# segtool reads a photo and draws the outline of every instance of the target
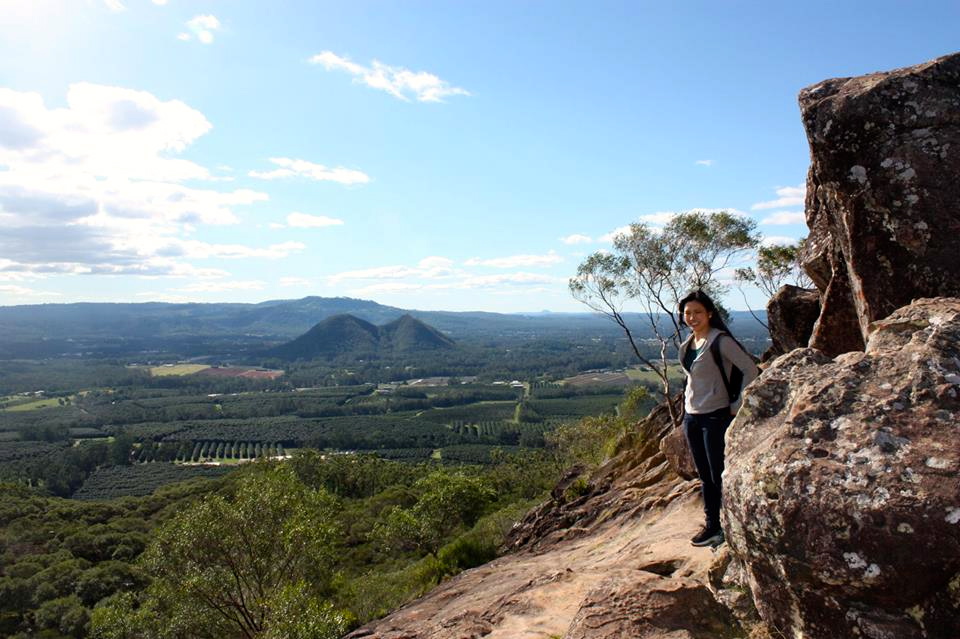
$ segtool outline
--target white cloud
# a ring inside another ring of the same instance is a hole
[[[461,275],[463,273],[453,268],[453,259],[437,256],[429,256],[420,260],[415,268],[402,265],[395,265],[347,271],[332,275],[328,278],[328,282],[332,285],[349,280],[411,280],[415,279],[430,280],[437,280]]]
[[[757,203],[751,206],[751,210],[762,210],[778,208],[783,208],[803,205],[805,198],[805,184],[794,187],[778,187],[775,192],[779,197],[774,200],[766,201]]]
[[[613,242],[616,237],[620,235],[625,235],[630,233],[630,225],[619,227],[604,235],[599,238],[599,242]]]
[[[280,167],[270,171],[249,171],[248,176],[268,180],[292,177],[303,177],[318,181],[331,181],[347,185],[368,183],[370,180],[369,176],[361,171],[342,167],[330,168],[304,160],[287,158],[270,158],[270,162]]]
[[[330,51],[324,51],[309,58],[311,64],[321,65],[328,71],[336,70],[346,72],[354,76],[354,81],[386,92],[403,101],[410,101],[411,96],[420,102],[443,102],[444,98],[455,95],[471,96],[467,90],[453,86],[433,74],[424,71],[414,72],[402,67],[394,67],[375,60],[368,66],[360,65]]]
[[[548,254],[542,255],[533,255],[527,254],[488,259],[472,258],[463,263],[467,266],[482,266],[500,268],[510,268],[540,266],[547,266],[559,263],[563,261],[562,257],[551,250]]]
[[[214,40],[214,36],[215,32],[220,30],[221,26],[219,19],[215,16],[210,14],[195,16],[186,23],[187,32],[180,33],[177,37],[181,40],[188,41],[195,37],[199,41],[204,44],[211,44]]]
[[[675,211],[661,211],[653,213],[638,216],[637,221],[646,225],[649,231],[653,233],[660,233],[669,222],[681,212]],[[733,208],[707,208],[700,207],[682,211],[685,213],[699,213],[709,215],[713,215],[719,213],[728,213],[735,216],[746,217],[746,213]],[[608,243],[612,243],[617,235],[628,235],[631,230],[630,225],[625,225],[617,228],[599,238],[598,241]]]
[[[651,214],[647,214],[639,216],[638,221],[645,223],[651,226],[662,227],[671,221],[677,214],[676,212],[658,212]]]
[[[206,179],[209,175],[207,169],[188,161],[164,156],[168,154],[180,152],[212,128],[204,115],[178,100],[163,101],[147,92],[88,83],[75,83],[68,88],[66,108],[52,109],[46,107],[40,95],[0,88],[0,106],[4,112],[0,164],[15,162],[43,163],[65,174],[81,163],[83,170],[105,177],[120,177],[161,180]]]
[[[152,0],[154,4],[162,6],[167,4],[168,0]]]
[[[432,256],[421,259],[418,263],[418,268],[429,270],[431,271],[437,269],[450,269],[455,262],[451,259],[439,256]]]
[[[759,222],[763,225],[780,225],[805,224],[806,220],[804,212],[781,211],[769,214]]]
[[[698,165],[709,167],[713,165],[714,164],[714,160],[710,159],[707,159],[703,160],[699,160],[695,161],[695,164]]]
[[[105,6],[110,10],[116,12],[125,11],[126,7],[121,0],[104,0]]]
[[[264,282],[256,280],[250,280],[248,281],[213,281],[193,283],[185,287],[170,289],[175,292],[190,293],[214,293],[241,290],[261,290],[265,288]]]
[[[554,290],[543,286],[566,285],[566,278],[526,272],[515,273],[477,276],[460,273],[458,278],[451,281],[439,283],[423,283],[407,281],[390,281],[374,283],[363,287],[351,289],[349,293],[357,297],[403,292],[455,290],[491,290],[497,293],[509,294],[513,292],[542,292]]]
[[[799,239],[785,236],[770,236],[763,238],[761,243],[765,246],[782,245],[789,245],[796,244]]]
[[[593,242],[592,238],[588,236],[580,234],[573,234],[568,236],[560,238],[561,242],[567,245],[584,244]]]
[[[331,284],[336,284],[345,280],[359,280],[400,279],[419,276],[422,270],[409,267],[396,265],[392,266],[376,267],[365,269],[346,271],[330,276],[328,279]]]
[[[319,228],[333,226],[343,225],[344,221],[340,219],[323,216],[318,216],[306,214],[298,212],[291,212],[286,219],[288,227],[299,228]]]
[[[0,285],[0,294],[21,297],[38,297],[61,296],[61,293],[44,291],[40,291],[16,285]]]
[[[69,87],[65,108],[48,108],[39,94],[0,89],[0,217],[5,232],[0,233],[0,253],[7,262],[3,271],[24,273],[127,274],[185,277],[223,277],[217,269],[198,269],[183,261],[199,252],[180,237],[194,233],[199,225],[226,225],[240,222],[233,209],[269,199],[266,193],[245,189],[221,191],[202,186],[184,186],[185,180],[212,182],[211,174],[204,166],[176,157],[212,127],[202,113],[177,100],[162,100],[147,92],[80,82]],[[236,247],[198,251],[212,257],[244,256],[272,258],[301,249],[277,244],[267,248]]]
[[[479,288],[498,287],[508,285],[518,285],[545,284],[566,283],[566,278],[523,272],[492,275],[475,276],[467,278],[461,282],[457,288]]]
[[[262,248],[233,244],[213,244],[192,240],[170,242],[168,250],[180,249],[185,257],[193,259],[209,259],[213,258],[226,259],[239,259],[254,258],[277,259],[285,258],[294,253],[300,252],[306,248],[305,244],[298,242],[286,242]]]
[[[364,297],[378,294],[387,293],[406,292],[424,289],[424,285],[405,282],[383,282],[381,283],[373,284],[363,287],[350,290],[350,294],[357,297]]]
[[[282,287],[308,287],[312,285],[311,280],[299,277],[281,277],[278,284]]]

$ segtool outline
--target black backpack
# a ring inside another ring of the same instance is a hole
[[[743,371],[731,362],[732,368],[729,378],[726,373],[720,348],[720,340],[724,337],[728,337],[734,341],[740,349],[746,351],[733,336],[725,332],[717,336],[712,342],[710,346],[710,350],[714,361],[719,370],[731,404],[737,401],[740,394],[744,376]]]

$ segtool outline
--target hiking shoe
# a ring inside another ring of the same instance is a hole
[[[722,529],[718,526],[711,526],[705,525],[691,540],[691,544],[698,547],[709,546],[717,546],[724,542],[724,535]]]

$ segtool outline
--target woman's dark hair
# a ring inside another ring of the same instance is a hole
[[[698,289],[691,292],[679,301],[679,319],[680,325],[686,325],[684,318],[684,311],[685,307],[689,302],[694,301],[698,302],[703,305],[709,316],[709,325],[729,334],[730,332],[723,320],[720,312],[710,297],[701,290]]]

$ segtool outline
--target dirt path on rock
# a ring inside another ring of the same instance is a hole
[[[538,552],[523,551],[502,557],[490,563],[463,573],[414,602],[383,619],[351,633],[350,638],[411,639],[547,639],[565,637],[591,594],[602,588],[611,589],[629,599],[634,588],[638,598],[655,582],[659,590],[686,587],[693,582],[705,583],[707,570],[713,556],[711,548],[693,548],[688,541],[701,524],[702,514],[699,498],[688,496],[662,509],[651,510],[632,518],[623,517],[599,526],[587,535],[557,542]],[[578,631],[577,636],[615,636],[601,632],[584,634]]]

